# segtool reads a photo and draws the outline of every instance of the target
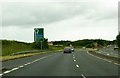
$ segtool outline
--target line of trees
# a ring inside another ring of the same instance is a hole
[[[48,39],[43,38],[45,39],[41,42],[34,42],[32,43],[32,47],[36,49],[48,49],[49,48],[48,43]]]
[[[83,46],[89,48],[95,47],[94,46],[96,42],[97,44],[97,46],[100,47],[112,44],[115,44],[113,43],[115,42],[106,40],[98,39],[82,39],[84,40],[71,41],[66,40],[68,41],[55,41],[54,40],[53,45],[58,45],[69,46],[71,44],[76,47],[77,46]]]

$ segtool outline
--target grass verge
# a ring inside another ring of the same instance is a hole
[[[33,53],[23,54],[16,55],[8,56],[0,56],[1,60],[0,58],[0,61],[5,61],[17,59],[27,57],[40,54],[45,54],[49,52],[35,52],[37,53]]]

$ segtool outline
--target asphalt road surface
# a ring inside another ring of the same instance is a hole
[[[110,45],[112,46],[105,47],[99,50],[98,53],[102,53],[101,54],[110,56],[115,57],[119,57],[119,53],[118,50],[114,50],[115,45]]]
[[[106,77],[104,78],[109,78],[113,76],[118,76],[119,74],[118,65],[113,64],[108,62],[95,57],[88,54],[87,51],[80,50],[76,50],[74,53],[68,54],[64,54],[63,52],[47,54],[42,55],[38,55],[30,57],[14,60],[3,62],[3,67],[5,67],[9,69],[8,71],[4,71],[2,75],[5,76],[81,76],[83,78],[91,78],[95,76],[100,78]],[[118,77],[112,77],[115,78],[120,78]],[[102,76],[102,77],[98,77],[100,76]],[[108,76],[110,77],[107,77]]]

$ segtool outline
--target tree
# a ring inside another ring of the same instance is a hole
[[[118,47],[120,48],[120,31],[116,38]]]
[[[36,49],[48,49],[49,48],[48,45],[48,39],[43,38],[45,39],[41,42],[42,41],[32,43],[32,47]]]
[[[43,49],[48,49],[49,48],[48,43],[48,39],[44,39],[43,44]]]

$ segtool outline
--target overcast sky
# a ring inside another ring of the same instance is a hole
[[[49,41],[62,40],[73,40],[71,41],[82,39],[99,39],[114,40],[116,37],[118,33],[118,0],[72,0],[59,0],[61,1],[55,0],[51,0],[53,1],[47,0],[30,0],[28,3],[28,0],[4,0],[1,2],[2,10],[2,25],[0,28],[2,28],[2,35],[0,35],[1,40],[2,39],[13,40],[28,42],[33,42],[34,40],[34,28],[44,28],[45,33],[44,31],[45,38],[48,38]],[[1,16],[1,12],[0,14]]]

